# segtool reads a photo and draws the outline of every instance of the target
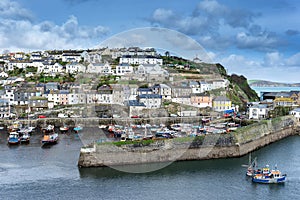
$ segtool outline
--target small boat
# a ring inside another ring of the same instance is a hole
[[[8,144],[13,145],[21,143],[20,142],[19,133],[15,132],[10,132],[8,138]]]
[[[30,134],[27,132],[26,132],[22,133],[22,135],[20,137],[20,141],[21,145],[23,143],[29,143],[30,141]]]
[[[258,167],[257,164],[257,160],[256,156],[252,161],[251,154],[250,152],[249,157],[249,164],[244,166],[248,168],[247,169],[246,175],[251,177],[253,176],[261,170],[256,168]]]
[[[82,130],[83,130],[83,127],[79,125],[76,126],[72,129],[76,132],[74,133],[77,133]]]
[[[264,183],[268,184],[273,183],[284,183],[286,180],[286,174],[282,174],[277,168],[276,166],[274,170],[270,170],[269,166],[267,164],[266,167],[262,168],[262,170],[261,171],[256,173],[252,178],[252,182],[259,183]]]
[[[59,138],[58,137],[58,132],[57,134],[54,130],[54,126],[52,125],[48,125],[47,127],[43,128],[44,135],[41,142],[43,145],[46,144],[56,144]]]
[[[54,132],[52,133],[47,133],[43,136],[42,143],[43,144],[56,144],[58,140],[58,134]]]
[[[12,125],[8,126],[8,131],[11,132],[15,132],[21,129],[22,127],[22,123],[18,121],[14,121]]]
[[[65,125],[64,125],[59,128],[62,133],[64,133],[68,131],[69,129],[69,127]]]

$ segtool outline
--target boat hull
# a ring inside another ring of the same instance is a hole
[[[284,175],[283,177],[275,178],[256,178],[254,177],[252,178],[252,182],[257,183],[269,184],[276,183],[284,183],[286,181],[286,177]]]
[[[8,143],[10,145],[16,145],[20,143],[20,141],[18,140],[9,140]]]
[[[58,141],[58,134],[54,133],[56,134],[46,135],[44,136],[41,142],[43,145],[48,144],[56,144]]]

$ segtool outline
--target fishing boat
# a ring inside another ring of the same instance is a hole
[[[20,137],[20,142],[21,144],[25,143],[29,143],[30,141],[30,134],[27,132],[23,132]]]
[[[273,183],[284,183],[286,180],[286,174],[282,174],[277,168],[277,166],[276,165],[274,170],[270,170],[270,169],[269,165],[266,165],[259,173],[255,173],[255,174],[252,178],[252,182],[259,183],[264,183],[268,184]]]
[[[21,143],[20,142],[19,133],[15,132],[10,132],[7,141],[8,139],[8,144],[13,145]]]
[[[54,130],[54,126],[52,125],[48,125],[47,127],[43,129],[44,135],[41,142],[43,145],[48,144],[56,144],[59,138],[58,137],[58,132],[57,134]]]

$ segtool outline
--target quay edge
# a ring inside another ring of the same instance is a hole
[[[170,142],[169,141],[159,145],[161,147],[156,147],[151,150],[140,147],[133,153],[112,145],[108,146],[94,144],[81,148],[78,164],[79,167],[98,167],[115,166],[130,165],[151,163],[180,161],[197,160],[240,157],[265,146],[280,140],[289,136],[300,134],[300,128],[299,123],[293,117],[287,116],[280,121],[272,121],[270,120],[266,123],[255,125],[243,133],[243,137],[237,136],[238,142],[230,146],[207,146],[196,148],[189,148],[185,146],[183,149],[181,145],[175,145]]]

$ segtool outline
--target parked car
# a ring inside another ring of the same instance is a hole
[[[131,116],[131,118],[139,118],[139,116],[138,115],[135,115]]]
[[[67,118],[69,116],[63,113],[59,113],[58,116],[58,118]]]
[[[46,118],[46,116],[44,115],[39,115],[38,118]]]

